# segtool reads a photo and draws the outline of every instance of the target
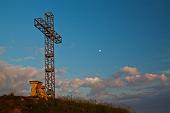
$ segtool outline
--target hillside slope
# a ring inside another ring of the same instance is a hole
[[[127,109],[119,107],[113,107],[109,105],[99,104],[97,104],[93,102],[80,100],[64,99],[54,99],[56,100],[46,102],[46,101],[35,98],[19,96],[14,96],[10,95],[12,96],[1,96],[0,99],[0,113],[131,113],[131,111]]]

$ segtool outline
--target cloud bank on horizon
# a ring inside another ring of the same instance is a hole
[[[77,78],[70,80],[62,80],[56,79],[56,92],[58,96],[67,95],[71,95],[75,97],[79,97],[91,99],[95,99],[101,101],[110,102],[114,101],[119,101],[119,102],[132,100],[137,99],[139,99],[144,96],[147,96],[155,94],[160,93],[166,89],[170,86],[170,78],[168,74],[157,74],[147,73],[143,75],[140,74],[139,70],[135,67],[125,66],[117,73],[115,74],[111,77],[107,79],[103,79],[97,76],[89,76],[89,75],[85,78],[83,79]],[[0,61],[0,95],[7,94],[11,92],[13,92],[18,95],[29,95],[30,91],[29,80],[37,80],[44,81],[44,75],[43,70],[39,70],[33,67],[25,67],[12,65],[2,61]],[[66,74],[66,69],[58,69],[57,68],[56,73],[57,76]]]

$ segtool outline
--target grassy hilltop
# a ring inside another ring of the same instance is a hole
[[[52,101],[51,100],[47,102],[43,100],[40,100],[35,98],[19,96],[7,95],[9,96],[1,96],[0,99],[0,113],[132,113],[131,111],[125,108],[118,107],[114,107],[110,105],[98,104],[97,104],[94,102],[87,101],[81,100],[75,100],[71,99],[63,98],[56,99]]]

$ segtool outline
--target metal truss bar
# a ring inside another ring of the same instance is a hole
[[[56,34],[54,30],[52,33],[49,29],[51,29],[49,25],[43,20],[45,19],[39,18],[35,18],[34,21],[34,26],[37,28],[44,34],[48,37],[52,39],[51,40],[55,42],[57,44],[62,43],[62,38],[57,32]]]

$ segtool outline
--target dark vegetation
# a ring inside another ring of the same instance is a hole
[[[102,104],[98,104],[94,101],[87,101],[78,99],[64,98],[60,98],[53,100],[51,100],[47,101],[36,98],[19,96],[15,96],[11,93],[10,95],[5,95],[0,97],[0,113],[132,113],[129,109],[121,107],[114,107],[111,105]]]

